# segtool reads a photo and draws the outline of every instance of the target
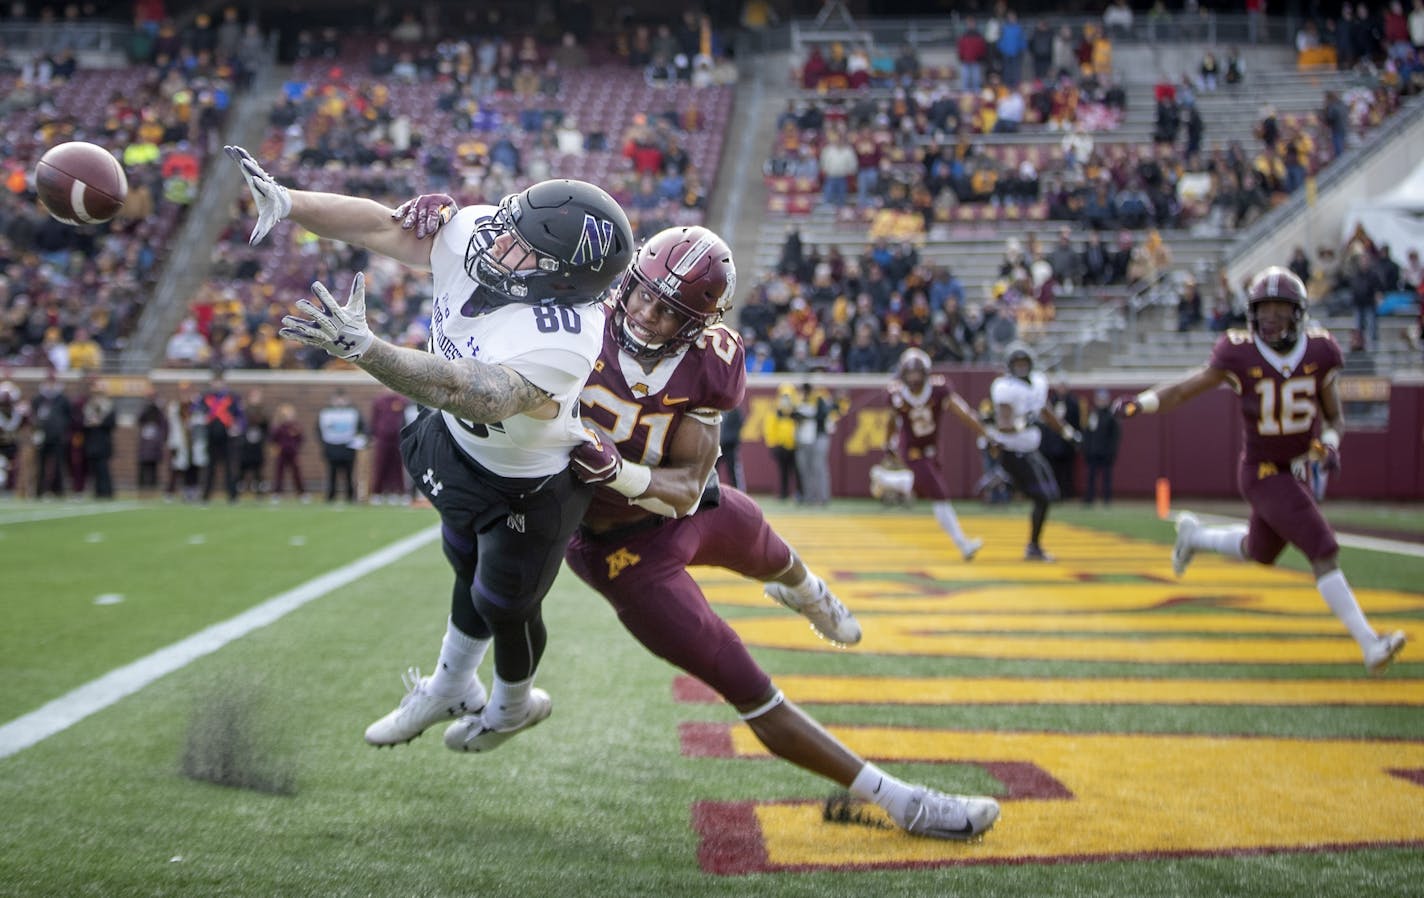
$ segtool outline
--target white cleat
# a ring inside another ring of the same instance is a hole
[[[764,583],[764,591],[767,596],[808,619],[813,630],[822,638],[839,646],[846,646],[858,643],[862,636],[861,628],[855,617],[831,592],[822,579],[817,578],[817,593],[811,600],[802,599],[794,590],[782,583],[772,581]]]
[[[1382,674],[1403,648],[1407,640],[1405,634],[1401,631],[1395,631],[1386,635],[1379,636],[1375,642],[1364,651],[1364,664],[1367,671],[1370,675]]]
[[[518,733],[533,727],[550,716],[552,709],[552,700],[547,691],[532,687],[526,707],[526,716],[519,722],[511,726],[496,728],[487,724],[482,713],[464,716],[453,723],[445,730],[444,739],[445,746],[453,751],[472,752],[488,751],[498,747]]]
[[[365,741],[374,746],[391,746],[411,741],[437,722],[465,714],[478,713],[485,707],[487,691],[477,677],[464,695],[446,696],[433,694],[428,689],[430,677],[421,677],[418,668],[411,668],[402,676],[408,690],[396,709],[369,726],[365,733]]]
[[[1184,512],[1179,515],[1176,525],[1176,538],[1172,555],[1172,567],[1175,575],[1181,578],[1194,557],[1195,549],[1192,540],[1201,526],[1199,519],[1194,515],[1188,512]]]
[[[964,561],[968,562],[973,560],[984,544],[983,540],[979,538],[974,538],[966,541],[965,545],[961,549],[962,556]]]
[[[1000,814],[1000,807],[996,800],[986,797],[949,795],[922,786],[915,788],[906,806],[903,820],[895,821],[910,834],[932,838],[966,840],[983,834],[993,827]]]

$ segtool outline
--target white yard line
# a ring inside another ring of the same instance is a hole
[[[1424,558],[1424,544],[1388,539],[1349,534],[1335,530],[1336,541],[1342,546],[1372,551]],[[1247,524],[1244,519],[1218,515],[1199,513],[1198,517],[1204,524]]]
[[[6,525],[130,511],[143,507],[135,503],[107,502],[100,504],[32,504],[24,508],[0,506],[0,526]]]
[[[165,675],[169,674],[241,637],[280,618],[318,598],[398,560],[440,537],[440,527],[432,527],[269,599],[224,622],[218,623],[75,689],[32,712],[0,726],[0,760],[25,749],[136,692]]]

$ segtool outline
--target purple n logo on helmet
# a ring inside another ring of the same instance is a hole
[[[585,213],[582,233],[570,263],[576,266],[589,265],[594,271],[598,269],[611,250],[613,244],[614,226],[612,222],[597,218],[589,213]]]

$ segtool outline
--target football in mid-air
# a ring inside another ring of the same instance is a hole
[[[44,153],[36,165],[35,186],[40,200],[48,212],[57,220],[72,225],[101,223],[110,220],[119,211],[127,195],[127,178],[121,165],[111,152],[93,143],[75,141],[56,145]]]

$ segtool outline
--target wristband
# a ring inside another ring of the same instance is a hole
[[[680,517],[677,509],[665,501],[656,497],[646,496],[639,498],[633,498],[629,499],[630,504],[643,508],[661,516],[671,518]],[[696,510],[696,506],[687,513],[692,513]]]
[[[1136,396],[1136,400],[1140,408],[1140,412],[1144,414],[1151,414],[1157,412],[1160,406],[1160,402],[1158,394],[1153,390],[1146,390]]]
[[[757,718],[769,712],[784,702],[784,694],[779,688],[774,695],[767,701],[753,710],[738,714],[741,720],[748,721]]]
[[[642,464],[624,460],[618,473],[605,484],[621,494],[629,498],[635,498],[642,495],[649,487],[651,480],[651,468]]]
[[[1334,428],[1326,428],[1321,431],[1320,441],[1323,445],[1338,452],[1341,440],[1340,434]]]

